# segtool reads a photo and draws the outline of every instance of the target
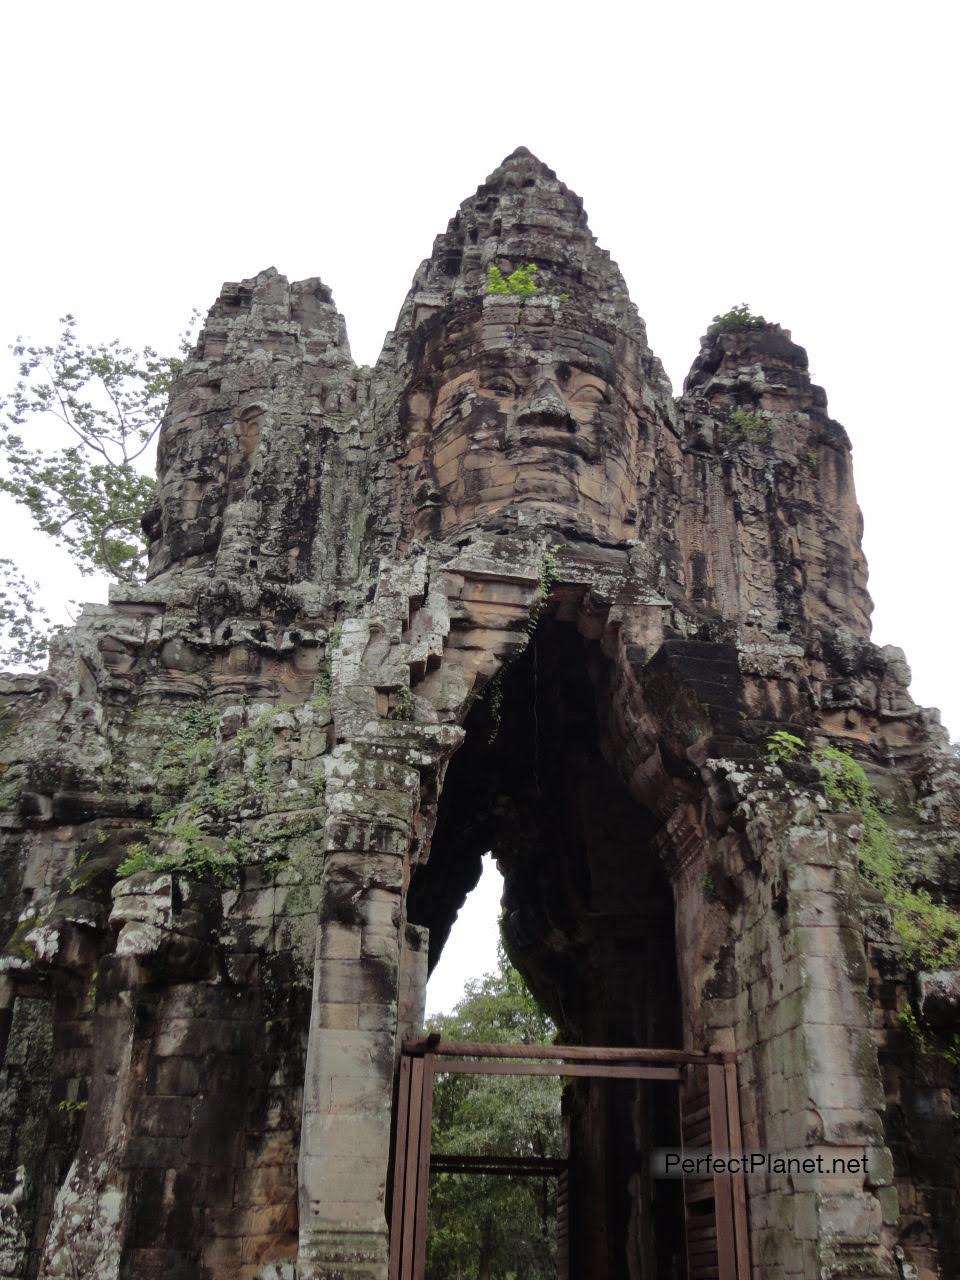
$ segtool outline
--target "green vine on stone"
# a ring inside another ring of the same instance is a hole
[[[328,635],[325,647],[324,656],[314,681],[313,696],[310,701],[313,706],[319,709],[329,706],[332,692],[333,676],[333,654],[339,643],[342,632],[342,624],[337,623],[331,629]]]
[[[500,730],[502,719],[503,693],[503,674],[505,669],[502,665],[490,680],[485,690],[492,722],[492,729],[488,740],[492,744],[495,740]]]
[[[41,922],[38,914],[32,913],[19,920],[10,937],[3,948],[4,952],[30,963],[37,957],[32,943],[28,942],[27,935]]]
[[[559,577],[559,563],[553,550],[549,547],[543,552],[534,600],[529,617],[524,627],[526,636],[514,655],[505,661],[487,683],[482,695],[487,699],[493,724],[489,740],[492,744],[498,735],[502,718],[503,692],[503,678],[506,672],[527,648],[536,630],[553,588]]]
[[[121,880],[139,872],[184,874],[228,884],[238,877],[243,853],[256,852],[262,862],[264,840],[229,835],[225,840],[205,829],[211,825],[220,832],[235,820],[237,810],[261,809],[270,799],[273,790],[268,768],[273,749],[274,720],[290,710],[284,705],[262,709],[250,725],[237,731],[228,746],[242,772],[217,780],[214,764],[218,743],[219,717],[216,708],[204,703],[189,707],[161,745],[158,755],[158,769],[166,790],[180,793],[155,819],[152,846],[142,843],[130,845],[117,873]],[[295,822],[286,822],[281,830],[271,832],[267,845],[282,845],[304,833]],[[308,789],[314,805],[322,800],[324,783],[311,780]]]
[[[817,749],[813,754],[813,760],[818,770],[826,796],[834,808],[851,808],[862,814],[871,801],[873,790],[863,767],[847,752],[839,748],[826,747]]]
[[[859,851],[860,870],[865,879],[875,887],[890,910],[893,926],[899,937],[906,962],[916,969],[955,968],[960,966],[960,912],[946,904],[935,901],[926,889],[915,888],[907,861],[898,845],[876,794],[862,766],[846,752],[833,746],[814,751],[813,761],[819,772],[826,796],[834,807],[851,810],[860,817],[862,829]]]
[[[913,1009],[909,1006],[898,1014],[898,1021],[908,1033],[918,1052],[926,1056],[938,1057],[954,1068],[960,1067],[960,1032],[952,1032],[945,1042],[934,1033],[922,1019],[918,1018]]]
[[[313,695],[310,702],[317,710],[329,707],[332,689],[332,672],[326,663],[319,670],[314,680]]]
[[[558,578],[559,572],[559,565],[555,553],[549,547],[543,554],[540,573],[538,580],[537,596],[540,601],[545,602]]]
[[[394,696],[394,704],[388,718],[393,721],[402,722],[412,722],[414,718],[414,700],[410,689],[406,686],[398,686]]]
[[[184,787],[199,774],[205,774],[214,753],[219,716],[217,708],[207,703],[195,703],[185,709],[178,717],[176,723],[162,744],[157,760],[157,767],[167,784],[175,788]]]
[[[125,879],[139,872],[149,872],[154,874],[181,873],[203,879],[213,879],[222,884],[234,881],[238,870],[238,860],[233,850],[226,846],[220,849],[211,844],[208,836],[196,824],[178,823],[164,831],[164,838],[172,846],[161,852],[152,852],[144,844],[131,845],[127,856],[117,869],[118,878]]]
[[[926,889],[914,887],[911,871],[885,815],[890,805],[877,795],[863,767],[847,752],[837,747],[824,747],[812,752],[812,762],[817,769],[826,798],[833,809],[850,811],[860,818],[859,866],[862,877],[876,889],[889,910],[906,962],[915,969],[957,968],[960,964],[960,911],[934,900]],[[782,763],[797,759],[806,749],[800,738],[783,730],[771,734],[767,741],[767,757],[772,763]]]
[[[543,553],[534,601],[529,618],[525,626],[528,638],[532,638],[549,599],[551,592],[557,581],[559,573],[559,564],[555,554],[552,549],[548,548]],[[527,647],[525,643],[520,652]]]
[[[774,433],[774,426],[771,420],[762,412],[739,407],[731,412],[724,426],[724,434],[735,448],[753,444],[762,445],[770,443]]]
[[[0,766],[0,813],[15,812],[19,806],[21,794],[21,785],[20,778],[12,771],[7,775],[8,766]]]

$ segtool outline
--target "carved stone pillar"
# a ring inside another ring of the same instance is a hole
[[[735,812],[742,836],[731,830],[709,833],[680,822],[672,829],[681,981],[688,1004],[687,1023],[704,1042],[737,1052],[744,1149],[807,1163],[764,1169],[748,1177],[752,1258],[765,1274],[884,1280],[895,1275],[891,1246],[897,1206],[891,1157],[882,1132],[883,1091],[871,1026],[852,819],[822,812],[815,800],[779,777],[763,781],[728,762],[711,761],[708,773],[724,780],[739,801]]]
[[[196,976],[208,967],[210,919],[219,906],[219,895],[209,886],[174,881],[174,876],[142,873],[116,883],[110,923],[120,928],[115,950],[101,961],[97,974],[91,1088],[78,1152],[57,1197],[40,1267],[41,1280],[95,1276],[100,1280],[117,1280],[127,1274],[127,1243],[134,1223],[128,1193],[134,1163],[132,1156],[147,1108],[143,1097],[153,1037],[157,996],[144,990],[144,984],[161,972],[167,981]]]
[[[461,731],[380,721],[369,724],[362,737],[334,749],[327,766],[327,823],[312,1008],[307,1057],[299,1167],[300,1239],[298,1274],[301,1280],[386,1280],[388,1252],[386,1195],[389,1172],[393,1088],[402,991],[411,989],[404,896],[409,877],[409,858],[421,796],[421,769],[435,770],[460,739]]]

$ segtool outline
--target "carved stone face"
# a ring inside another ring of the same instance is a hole
[[[146,970],[163,969],[166,974],[180,978],[197,975],[209,958],[208,939],[220,909],[219,894],[211,887],[168,874],[141,872],[117,882],[112,891],[113,903],[109,922],[120,929],[115,948],[116,956],[132,958]]]
[[[635,533],[638,430],[636,412],[610,352],[594,338],[516,326],[505,342],[503,324],[495,324],[485,311],[483,318],[449,336],[445,351],[441,335],[424,356],[427,374],[408,398],[408,461],[414,469],[414,533],[447,535],[465,527],[522,523],[525,512],[550,513],[556,526],[608,542],[622,541]]]

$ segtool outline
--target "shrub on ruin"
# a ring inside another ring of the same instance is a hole
[[[751,313],[749,304],[745,302],[732,308],[725,313],[715,315],[712,322],[707,331],[710,336],[728,332],[738,332],[764,328],[768,323],[763,316],[755,316]]]

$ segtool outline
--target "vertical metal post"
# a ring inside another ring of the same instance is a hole
[[[557,1251],[557,1280],[571,1280],[570,1271],[571,1250],[570,1231],[570,1172],[569,1168],[571,1139],[570,1115],[561,1114],[562,1156],[565,1163],[557,1179],[557,1214],[556,1229]]]
[[[559,1174],[557,1180],[557,1224],[556,1229],[557,1251],[557,1280],[570,1280],[569,1196],[569,1170],[563,1169]]]
[[[681,1151],[685,1146],[684,1102],[686,1096],[692,1094],[695,1067],[691,1064],[687,1064],[684,1069],[683,1078],[677,1090],[677,1100]],[[691,1218],[690,1207],[687,1202],[687,1195],[686,1184],[681,1185],[681,1195],[683,1203],[684,1249],[686,1264],[686,1276],[692,1275],[690,1238],[691,1224]]]
[[[389,1272],[390,1280],[400,1280],[400,1267],[404,1218],[404,1205],[406,1190],[406,1156],[409,1138],[410,1095],[411,1083],[411,1058],[405,1054],[401,1056],[399,1072],[397,1118],[393,1166],[393,1190],[390,1239]]]
[[[714,1201],[716,1221],[719,1280],[738,1280],[732,1189],[730,1176],[715,1174],[713,1178]],[[728,1151],[729,1129],[724,1064],[711,1062],[707,1067],[710,1111],[711,1151],[715,1156]]]
[[[414,1227],[416,1219],[418,1192],[419,1149],[423,1092],[424,1065],[422,1057],[413,1057],[411,1061],[410,1103],[408,1116],[407,1143],[404,1155],[404,1186],[402,1239],[398,1280],[412,1280],[414,1252]]]
[[[749,1238],[746,1197],[745,1175],[741,1172],[731,1178],[732,1202],[738,1273],[741,1280],[750,1280]],[[740,1155],[743,1151],[742,1131],[739,1104],[736,1059],[731,1055],[724,1060],[724,1073],[729,1131],[728,1148],[732,1154]]]
[[[429,1193],[429,1178],[434,1066],[434,1055],[428,1053],[423,1057],[421,1095],[419,1146],[416,1180],[416,1211],[414,1223],[414,1244],[412,1280],[424,1280],[427,1230],[427,1213]]]

